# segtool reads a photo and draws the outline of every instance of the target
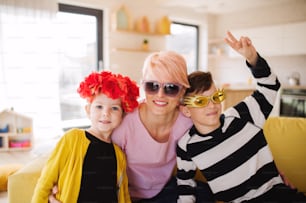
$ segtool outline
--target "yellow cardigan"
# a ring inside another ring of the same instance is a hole
[[[82,168],[85,155],[90,142],[85,135],[85,131],[80,129],[71,129],[62,137],[51,154],[44,168],[36,186],[34,192],[32,199],[32,203],[48,203],[48,197],[52,188],[56,184],[58,184],[59,192],[56,197],[60,201],[63,203],[72,203],[77,202],[80,188],[82,173]],[[128,190],[128,181],[126,173],[126,159],[124,154],[118,146],[114,144],[117,162],[117,185],[119,189],[118,196],[119,203],[127,203],[131,202]]]

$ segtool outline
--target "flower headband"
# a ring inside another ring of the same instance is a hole
[[[113,99],[121,98],[122,107],[125,112],[130,112],[134,110],[138,105],[137,99],[139,95],[139,89],[136,82],[132,81],[129,77],[118,74],[114,74],[107,71],[103,71],[99,73],[98,72],[94,72],[89,75],[81,82],[77,91],[81,97],[86,99],[87,101],[91,103],[96,95],[101,93]]]

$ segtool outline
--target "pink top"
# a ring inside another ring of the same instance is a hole
[[[180,113],[172,129],[168,142],[164,143],[158,143],[152,138],[140,120],[138,108],[135,111],[126,115],[121,124],[114,132],[112,136],[113,142],[120,146],[127,156],[127,170],[129,185],[129,191],[132,198],[150,198],[159,193],[171,177],[176,161],[176,145],[178,141],[192,125],[191,120]]]

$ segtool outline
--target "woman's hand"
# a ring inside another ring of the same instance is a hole
[[[50,193],[48,200],[49,198],[49,203],[62,203],[55,198],[57,197],[55,197],[58,192],[58,188],[56,184],[52,189],[51,194]]]
[[[245,57],[249,64],[250,64],[253,66],[255,66],[257,61],[257,52],[255,48],[252,44],[251,40],[247,37],[240,37],[239,41],[233,36],[231,32],[228,31],[227,33],[227,37],[224,39],[227,44],[240,54]]]

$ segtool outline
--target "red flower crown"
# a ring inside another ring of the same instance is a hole
[[[131,80],[129,77],[118,74],[114,74],[107,71],[103,71],[99,73],[97,72],[93,72],[89,75],[81,82],[77,91],[81,97],[86,99],[87,101],[91,103],[96,95],[102,93],[109,97],[113,99],[121,98],[122,107],[125,112],[130,112],[134,110],[138,105],[137,99],[139,95],[139,89],[136,82]]]

